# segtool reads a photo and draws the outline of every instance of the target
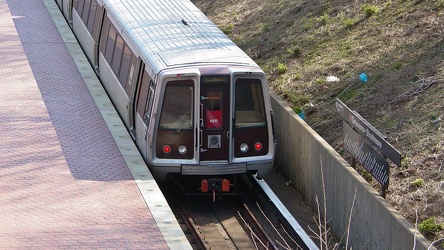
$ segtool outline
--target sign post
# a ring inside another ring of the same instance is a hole
[[[381,195],[385,198],[389,183],[389,172],[390,174],[389,164],[386,159],[387,158],[400,168],[401,164],[401,153],[386,141],[386,137],[377,130],[356,112],[351,110],[337,98],[336,100],[336,107],[341,116],[344,119],[343,124],[344,148],[353,156],[352,164],[353,166],[357,160],[382,186]]]

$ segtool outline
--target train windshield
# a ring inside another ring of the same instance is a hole
[[[235,87],[235,102],[236,116],[235,125],[237,128],[246,127],[266,126],[266,121],[264,109],[264,101],[263,94],[261,86],[261,81],[258,79],[237,79]]]
[[[193,80],[186,80],[184,81],[171,81],[167,83],[161,112],[159,128],[162,129],[173,129],[177,132],[187,129],[192,129],[193,127],[192,117],[193,117]]]

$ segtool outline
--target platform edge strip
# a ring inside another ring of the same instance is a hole
[[[153,177],[119,117],[111,102],[83,52],[74,35],[65,20],[54,0],[42,0],[46,7],[74,62],[102,116],[131,173],[144,200],[167,243],[170,249],[192,249],[181,228]]]

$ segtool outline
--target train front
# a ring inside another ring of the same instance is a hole
[[[272,125],[272,115],[269,92],[265,74],[261,70],[251,71],[244,71],[240,69],[209,67],[202,67],[193,72],[185,71],[164,72],[160,78],[156,94],[157,104],[154,108],[153,117],[156,119],[151,119],[147,141],[148,148],[147,157],[153,173],[158,180],[177,180],[187,192],[214,193],[235,193],[236,180],[237,176],[244,173],[255,174],[260,178],[266,175],[272,167],[274,157],[275,143]]]

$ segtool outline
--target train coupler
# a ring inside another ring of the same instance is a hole
[[[230,192],[230,189],[231,183],[229,180],[225,179],[202,179],[201,182],[201,187],[200,189],[202,193],[205,193],[211,191],[214,193],[217,191],[218,192]]]

